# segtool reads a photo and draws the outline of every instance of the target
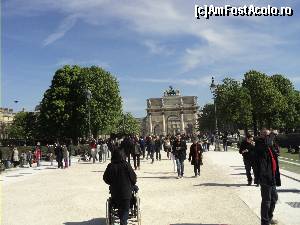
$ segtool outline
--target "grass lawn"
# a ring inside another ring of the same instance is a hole
[[[300,164],[300,161],[296,161],[294,160],[299,160],[299,154],[288,153],[288,152],[287,148],[281,148],[280,151],[280,157],[288,158],[290,159],[294,159],[290,161],[292,161],[299,162]]]
[[[285,170],[299,174],[300,174],[300,166],[284,162],[280,161],[279,162],[280,168]]]

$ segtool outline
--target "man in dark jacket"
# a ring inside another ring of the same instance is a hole
[[[133,139],[129,136],[128,136],[122,141],[121,146],[122,150],[123,149],[129,164],[130,164],[130,155],[133,154],[134,150],[134,146]]]
[[[105,171],[103,176],[103,180],[110,186],[110,190],[113,202],[118,210],[118,215],[120,219],[120,225],[127,225],[127,221],[129,216],[130,202],[132,195],[133,186],[136,184],[137,178],[135,173],[129,163],[126,162],[123,150],[115,150],[112,155],[111,163],[109,163]]]
[[[159,136],[157,136],[155,140],[155,146],[156,160],[161,160],[161,154],[162,142]]]
[[[261,207],[261,225],[266,225],[275,224],[278,222],[273,219],[273,214],[278,197],[276,187],[281,185],[280,179],[280,175],[278,163],[277,155],[270,145],[268,145],[267,138],[270,132],[264,128],[261,132],[260,136],[255,142],[255,149],[258,159],[258,170],[259,182],[261,186],[261,194],[262,198]]]
[[[201,144],[199,142],[198,138],[195,138],[192,145],[191,144],[189,156],[189,160],[194,167],[194,169],[195,177],[200,176],[200,165],[202,162],[202,156],[203,150]]]
[[[245,167],[248,183],[249,187],[252,183],[251,168],[252,168],[254,175],[254,183],[258,185],[257,169],[256,162],[256,157],[255,153],[253,140],[253,136],[249,134],[247,134],[245,139],[242,141],[240,146],[239,153],[242,154]]]
[[[173,144],[172,147],[172,152],[174,156],[176,161],[177,167],[178,178],[182,178],[184,173],[184,161],[186,158],[186,152],[187,148],[186,143],[185,141],[181,140],[181,138],[180,134],[177,134],[176,139]]]

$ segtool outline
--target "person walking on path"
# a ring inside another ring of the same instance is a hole
[[[181,140],[181,138],[180,134],[177,134],[176,139],[173,144],[172,149],[173,154],[174,154],[177,166],[177,170],[178,178],[182,178],[184,174],[184,161],[186,158],[186,154],[187,146],[185,141]]]
[[[63,145],[63,157],[65,165],[64,167],[65,169],[68,168],[69,157],[69,153],[67,148],[66,145]]]
[[[134,166],[135,170],[140,169],[140,161],[141,149],[138,137],[136,137],[134,141],[134,150],[133,154]]]
[[[145,150],[146,146],[145,139],[141,136],[139,140],[139,142],[141,149],[141,153],[144,160],[145,158]]]
[[[171,143],[169,137],[167,137],[164,141],[164,151],[167,152],[167,157],[169,160],[170,156],[171,148]]]
[[[227,147],[228,141],[228,134],[229,133],[225,132],[222,137],[223,145],[224,152],[225,151],[229,150],[228,149],[228,145]]]
[[[19,162],[20,158],[19,160],[19,152],[17,148],[18,147],[14,147],[12,153],[12,158],[13,166],[16,167],[18,166]]]
[[[161,152],[162,144],[161,140],[159,136],[157,136],[155,140],[155,146],[156,160],[161,160]]]
[[[188,159],[194,167],[194,171],[195,177],[200,176],[200,166],[202,163],[202,155],[203,151],[202,147],[197,138],[195,138],[193,142],[193,143],[190,148],[189,159]]]
[[[30,167],[32,167],[33,154],[32,153],[30,149],[27,153],[27,161]]]
[[[278,156],[272,147],[273,146],[268,146],[267,140],[268,140],[269,131],[267,129],[263,129],[260,134],[260,136],[255,142],[255,149],[258,159],[258,170],[259,182],[261,186],[261,195],[262,199],[261,204],[261,225],[277,224],[277,221],[273,219],[273,215],[276,203],[278,199],[278,195],[277,193],[276,186],[281,186],[280,174],[279,169],[278,160],[277,158]]]
[[[68,146],[69,158],[69,163],[68,165],[70,168],[71,164],[71,159],[74,152],[72,151],[74,151],[74,147],[73,142],[71,139],[70,142]]]
[[[37,142],[37,146],[35,148],[34,156],[37,163],[37,167],[39,167],[40,166],[41,154],[40,142]]]
[[[63,159],[63,150],[60,144],[58,142],[55,148],[56,161],[58,162],[58,168],[59,168],[63,169],[63,161],[62,163]]]
[[[96,151],[97,147],[96,142],[95,140],[92,140],[90,144],[90,150],[91,158],[93,159],[93,163],[95,163],[96,159]]]
[[[120,225],[126,225],[129,217],[130,201],[132,196],[132,192],[133,188],[137,181],[137,177],[134,171],[128,162],[126,162],[123,151],[121,150],[117,150],[112,153],[111,163],[109,163],[103,175],[103,181],[111,187],[109,187],[112,198],[112,200],[116,206],[118,210],[118,214],[120,221]]]
[[[154,161],[155,145],[155,142],[151,136],[149,136],[147,148],[148,154],[150,154],[150,159],[152,160],[151,162],[153,165]],[[147,154],[147,158],[148,160],[148,156]]]
[[[129,164],[130,164],[130,155],[133,153],[134,149],[133,141],[131,137],[129,135],[128,137],[124,137],[126,138],[122,141],[121,146],[122,150],[123,149]]]
[[[251,168],[252,168],[254,175],[254,184],[257,184],[258,186],[257,168],[256,163],[256,157],[254,147],[253,139],[252,135],[248,134],[246,135],[246,139],[242,141],[240,146],[239,153],[242,154],[245,167],[248,184],[250,186],[252,183]]]
[[[105,162],[106,162],[107,158],[108,151],[108,147],[105,141],[104,140],[101,147],[102,149],[102,161]]]

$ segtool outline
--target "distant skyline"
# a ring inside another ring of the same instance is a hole
[[[188,1],[180,0],[128,0],[122,1],[110,0],[2,0],[1,11],[2,30],[1,35],[2,45],[1,90],[2,94],[1,107],[8,107],[18,111],[22,109],[31,110],[42,100],[43,94],[48,88],[55,71],[66,64],[85,66],[97,65],[111,72],[119,81],[125,112],[132,112],[135,117],[145,117],[146,98],[161,97],[170,84],[183,95],[196,95],[200,106],[213,101],[209,88],[212,75],[219,84],[226,76],[242,80],[244,73],[252,69],[260,71],[269,75],[282,74],[291,79],[296,89],[300,90],[300,15],[300,2],[289,0],[247,0],[243,1],[227,0]],[[291,17],[213,17],[208,20],[203,19],[197,20],[194,16],[194,4],[236,5],[253,4],[260,6],[291,6],[295,14]],[[17,105],[13,100],[18,100]]]

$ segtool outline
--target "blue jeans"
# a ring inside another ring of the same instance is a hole
[[[223,142],[223,145],[224,151],[227,151],[227,142]]]
[[[182,159],[176,158],[177,171],[178,175],[179,176],[183,176],[184,172],[184,159]]]

